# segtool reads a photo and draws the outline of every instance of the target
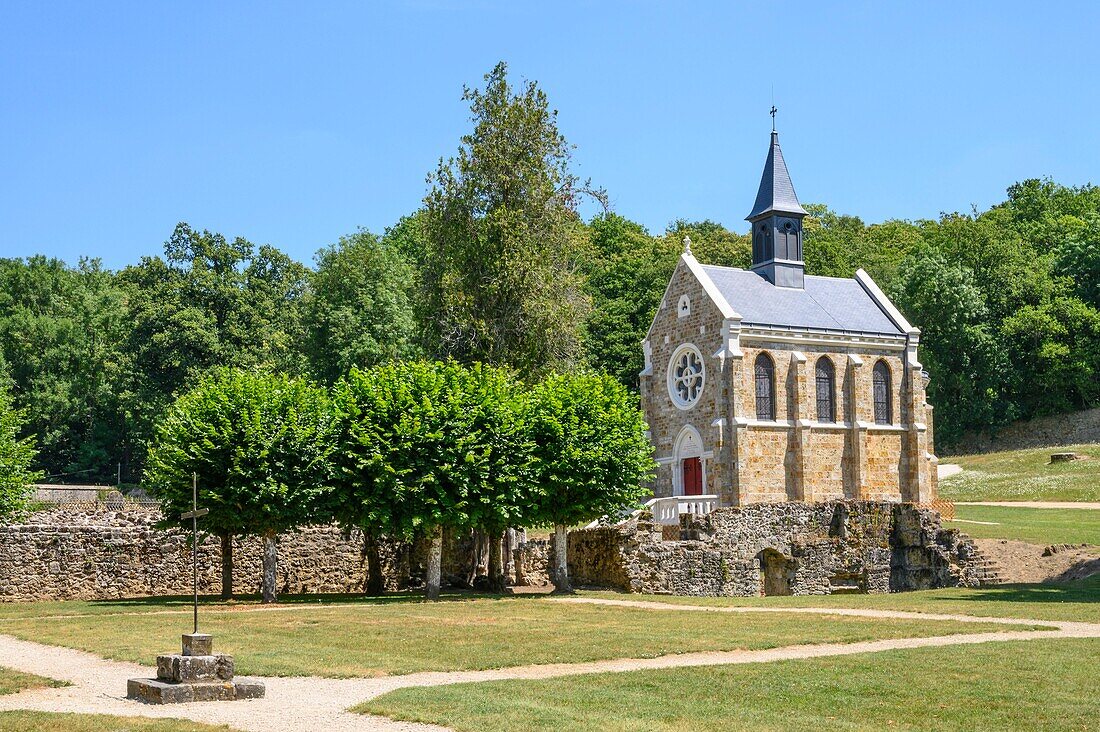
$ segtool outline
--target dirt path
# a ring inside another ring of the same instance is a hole
[[[1048,509],[1067,509],[1100,510],[1100,502],[1073,502],[1051,501],[980,501],[978,502],[953,502],[957,505],[987,506],[1021,508]]]
[[[34,643],[0,635],[0,663],[5,667],[69,682],[70,688],[33,690],[0,697],[0,710],[19,709],[185,719],[214,724],[225,724],[243,732],[299,732],[306,729],[339,732],[439,732],[442,728],[350,713],[347,708],[398,688],[511,679],[539,679],[590,673],[754,663],[846,655],[901,649],[1060,637],[1100,638],[1100,624],[837,608],[717,607],[596,598],[559,598],[555,602],[611,605],[686,612],[757,613],[788,613],[992,623],[1008,626],[1049,626],[1055,630],[1016,630],[918,638],[882,640],[842,644],[799,645],[762,650],[674,654],[646,659],[617,659],[574,664],[533,665],[486,671],[432,672],[370,679],[266,678],[267,698],[229,703],[155,706],[141,704],[124,698],[126,678],[153,675],[153,668],[103,659],[85,652]]]

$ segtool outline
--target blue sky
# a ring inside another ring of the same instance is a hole
[[[614,210],[659,232],[674,218],[713,219],[742,232],[766,152],[773,87],[783,148],[799,197],[874,221],[924,217],[996,203],[1014,180],[1045,175],[1067,184],[1100,183],[1099,3],[695,3],[420,2],[366,3],[3,3],[0,19],[0,256],[99,257],[115,268],[158,252],[177,221],[276,246],[308,263],[317,249],[362,226],[378,232],[421,203],[425,174],[454,150],[469,125],[461,85],[477,84],[498,59],[508,61],[513,76],[534,79],[547,91],[565,136],[576,146],[577,172],[609,190]]]

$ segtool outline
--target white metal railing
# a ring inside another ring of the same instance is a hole
[[[678,525],[680,516],[684,514],[701,515],[710,514],[718,505],[718,495],[703,495],[681,496],[654,498],[644,503],[640,509],[636,509],[609,521],[607,517],[592,522],[583,528],[593,528],[610,523],[616,525],[621,525],[638,516],[642,510],[649,509],[653,514],[655,522],[661,525]]]
[[[655,522],[661,525],[678,525],[680,521],[680,516],[685,514],[696,515],[707,515],[717,507],[718,501],[718,495],[707,495],[676,496],[652,499],[643,505],[652,511]]]

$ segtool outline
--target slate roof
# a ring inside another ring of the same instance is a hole
[[[872,334],[905,335],[857,280],[806,275],[804,289],[775,287],[766,279],[755,272],[734,268],[702,265],[703,270],[732,308],[741,315],[743,324],[817,329]]]
[[[778,141],[778,133],[773,130],[769,149],[755,203],[751,212],[745,219],[750,220],[760,215],[773,211],[805,215],[807,214],[798,201]]]

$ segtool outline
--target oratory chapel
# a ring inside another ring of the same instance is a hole
[[[932,407],[924,400],[927,380],[917,356],[919,334],[862,269],[851,279],[806,275],[803,260],[803,219],[807,214],[798,201],[781,152],[777,133],[773,131],[757,197],[747,219],[752,225],[752,269],[703,265],[693,257],[688,240],[645,340],[641,393],[659,468],[655,488],[656,497],[710,495],[719,507],[766,502],[862,499],[929,503],[936,497],[936,458],[933,452]]]

